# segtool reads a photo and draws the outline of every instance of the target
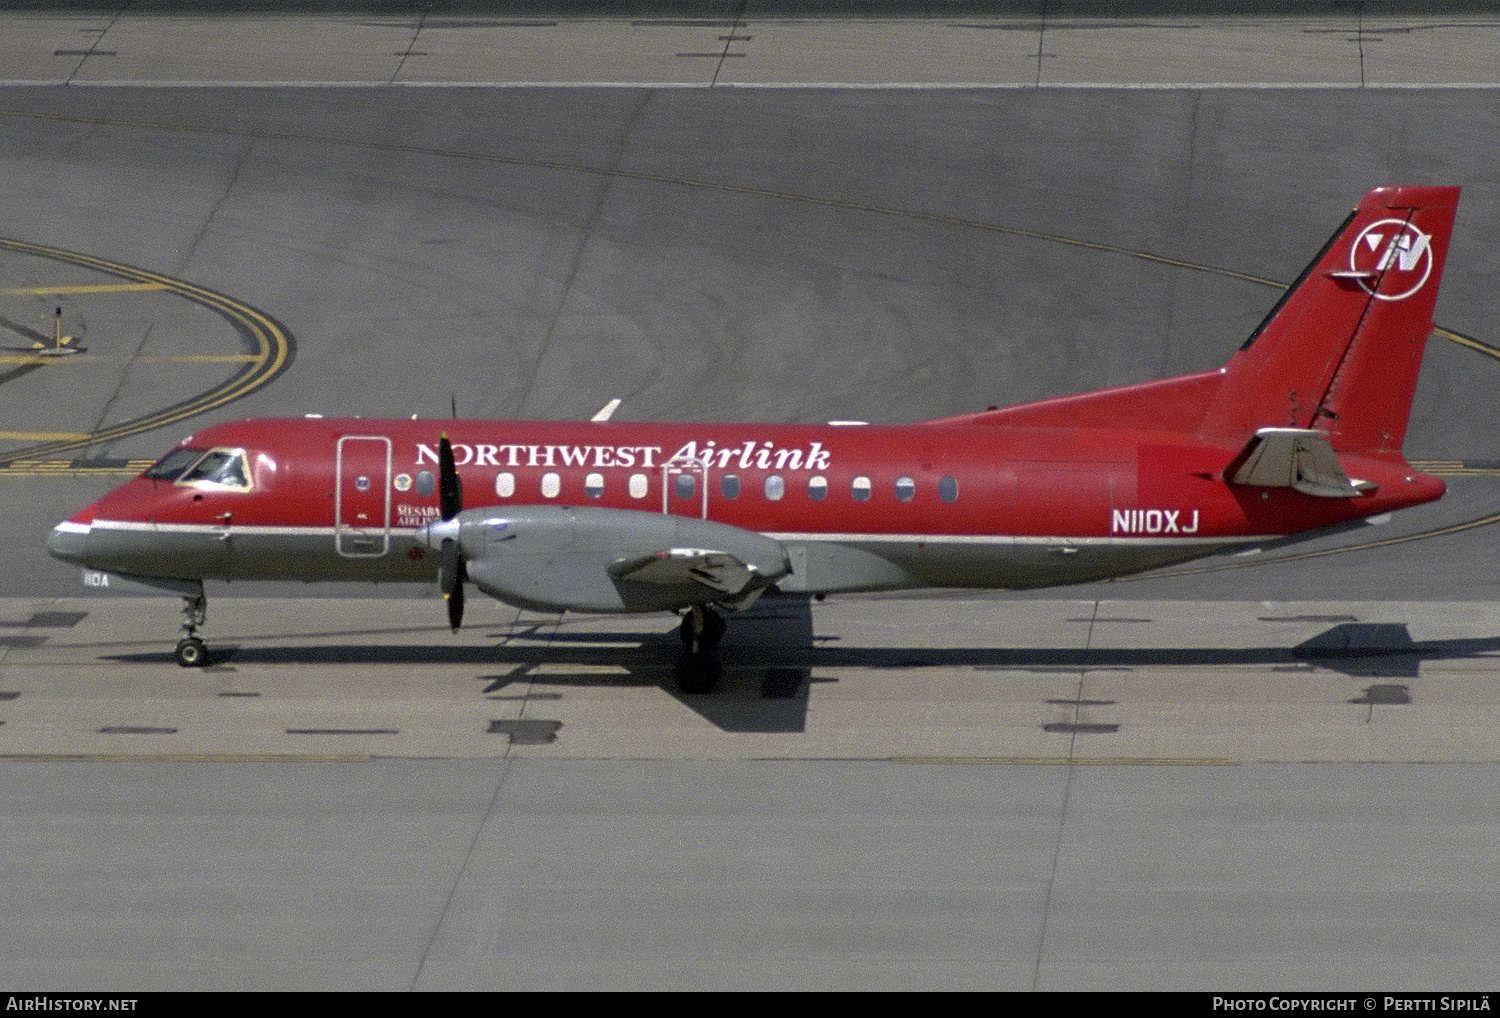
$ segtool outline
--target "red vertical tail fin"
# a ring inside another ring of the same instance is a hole
[[[1460,188],[1404,186],[1371,190],[1224,369],[1218,390],[1201,423],[1205,434],[1242,439],[1265,427],[1312,428],[1326,432],[1334,450],[1370,453],[1400,453],[1449,242]]]

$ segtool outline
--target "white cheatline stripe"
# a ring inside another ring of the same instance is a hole
[[[827,532],[780,533],[768,531],[764,536],[777,541],[848,543],[971,545],[1078,545],[1101,546],[1156,545],[1214,545],[1267,542],[1282,539],[1286,534],[1163,537],[1150,535],[1102,536],[1059,535],[1055,536],[992,535],[890,534]],[[103,530],[163,533],[220,533],[227,529],[245,535],[291,536],[310,535],[328,536],[339,532],[332,526],[273,526],[229,524],[157,523],[120,520],[95,519],[91,526]],[[88,532],[90,525],[66,523],[58,525],[68,532]],[[389,531],[416,535],[422,528],[390,526]]]

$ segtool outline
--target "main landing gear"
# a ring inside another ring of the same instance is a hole
[[[208,663],[208,653],[206,645],[196,634],[198,627],[205,623],[207,598],[201,591],[196,594],[183,594],[183,613],[184,619],[181,629],[182,637],[176,647],[173,657],[181,667],[201,667]]]
[[[676,668],[676,678],[679,688],[686,693],[706,693],[712,690],[722,671],[722,666],[713,652],[725,633],[726,625],[722,616],[707,606],[695,605],[685,613],[679,632],[685,651]]]

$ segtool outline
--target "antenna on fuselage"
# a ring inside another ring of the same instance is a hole
[[[606,422],[610,420],[614,412],[622,404],[622,399],[618,398],[612,398],[597,412],[589,419],[593,422]]]

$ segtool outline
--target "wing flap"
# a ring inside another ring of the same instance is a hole
[[[1378,486],[1370,482],[1350,479],[1332,448],[1326,433],[1313,429],[1281,428],[1262,428],[1225,472],[1230,483],[1246,486],[1287,487],[1311,496],[1337,498],[1355,497],[1375,490]]]
[[[755,570],[730,553],[706,549],[671,548],[643,556],[617,561],[609,566],[608,571],[612,578],[670,586],[694,582],[729,598],[744,592],[756,575]]]

